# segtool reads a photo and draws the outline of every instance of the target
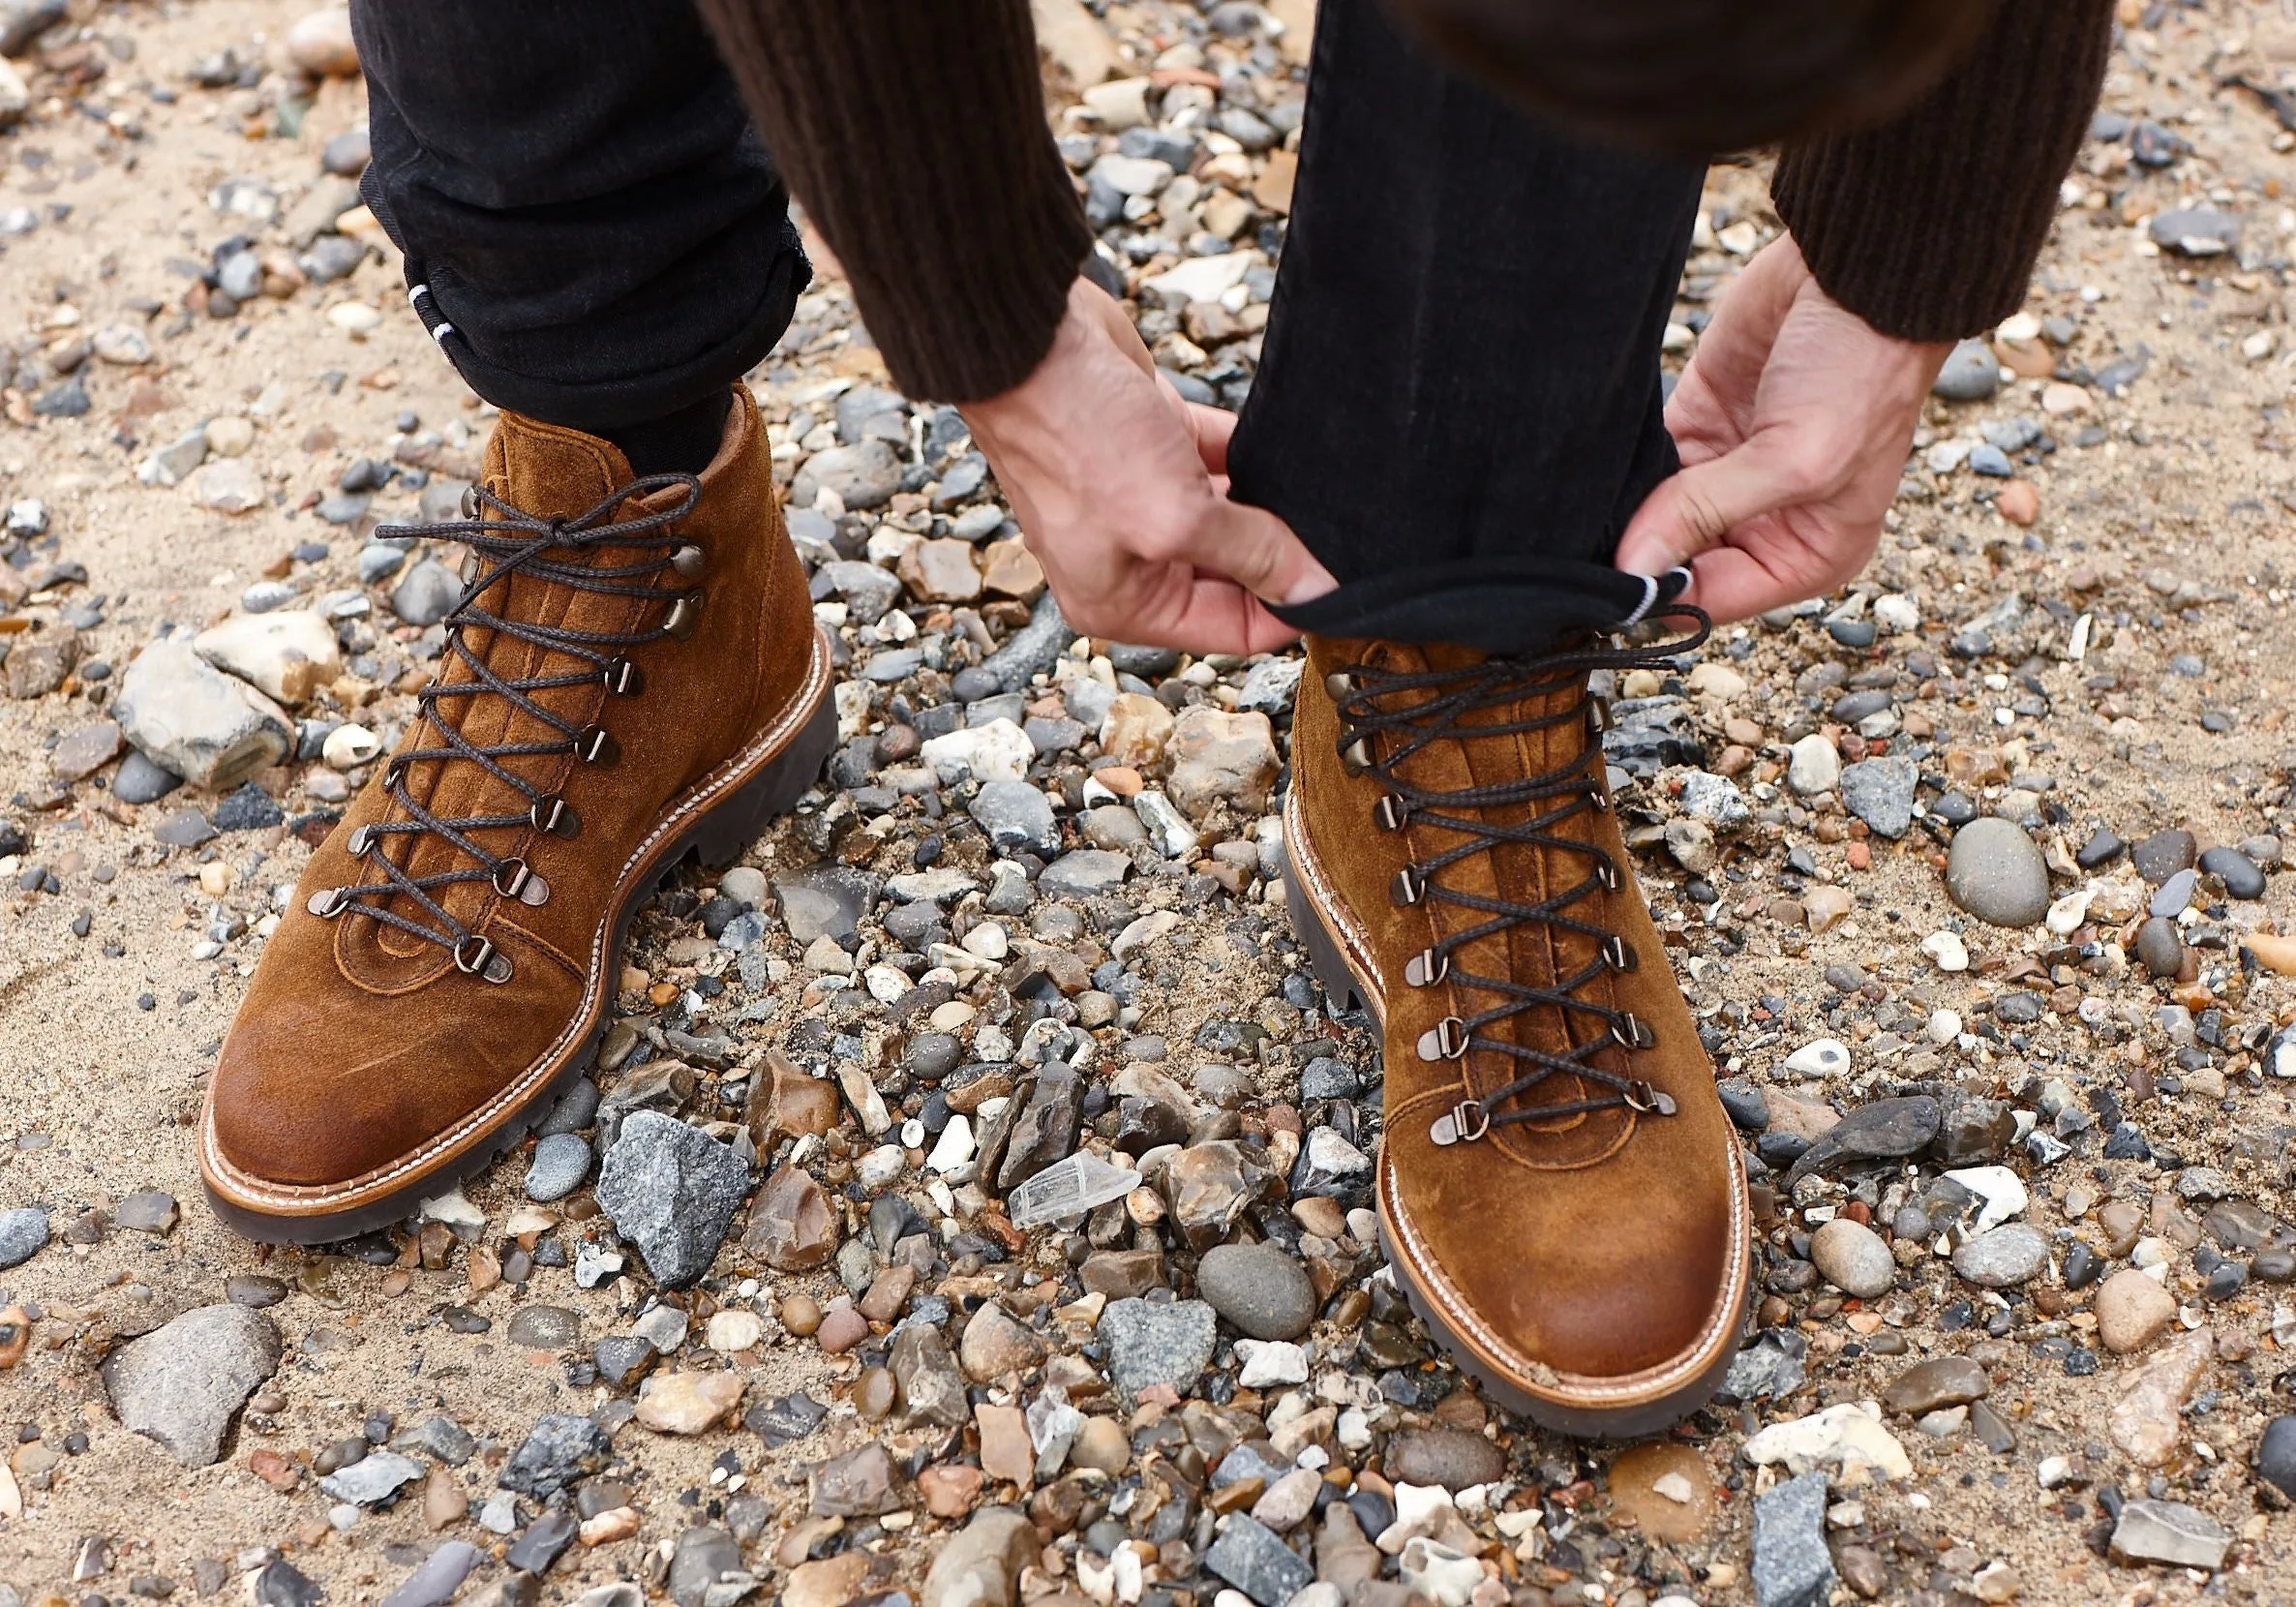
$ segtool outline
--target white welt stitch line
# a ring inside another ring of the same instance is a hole
[[[555,1043],[509,1087],[427,1146],[361,1181],[353,1189],[331,1193],[284,1191],[245,1176],[220,1155],[211,1124],[202,1146],[218,1175],[227,1175],[247,1198],[287,1204],[325,1204],[373,1192],[421,1168],[439,1153],[457,1147],[467,1137],[491,1125],[504,1106],[517,1107],[537,1080],[548,1080],[551,1063],[562,1055],[579,1023],[587,1021],[607,957],[603,952],[613,920],[609,912],[594,931],[582,1006]],[[792,730],[813,714],[817,691],[829,678],[831,659],[818,625],[806,682],[784,714],[759,741],[724,764],[682,807],[662,819],[625,861],[619,888],[660,839],[771,756]]]

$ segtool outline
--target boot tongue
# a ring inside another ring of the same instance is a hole
[[[1455,717],[1452,738],[1435,743],[1401,768],[1406,779],[1432,788],[1495,787],[1554,772],[1581,755],[1592,738],[1585,721],[1565,718],[1530,731],[1477,733],[1562,715],[1583,701],[1584,674],[1540,676],[1533,688]],[[1596,862],[1588,855],[1526,845],[1499,845],[1472,855],[1438,873],[1444,886],[1520,904],[1535,904],[1577,886],[1591,875]],[[1550,988],[1583,969],[1596,954],[1593,939],[1546,923],[1526,922],[1454,951],[1454,970]],[[1570,1164],[1601,1152],[1616,1141],[1620,1124],[1616,1111],[1495,1127],[1491,1138],[1537,1165]],[[1597,1036],[1601,1029],[1592,1016],[1541,1005],[1482,1030],[1519,1045],[1556,1053]],[[1607,1091],[1576,1076],[1555,1076],[1494,1109],[1520,1111],[1579,1101]],[[1533,1069],[1495,1053],[1469,1053],[1465,1070],[1470,1090],[1486,1096]],[[1569,798],[1559,795],[1527,803],[1448,811],[1494,825],[1520,825],[1563,807]],[[1473,649],[1444,645],[1418,650],[1429,671],[1475,669],[1491,656]],[[1590,812],[1583,811],[1548,831],[1550,835],[1574,842],[1594,841],[1596,830]],[[1476,988],[1461,988],[1455,1006],[1465,1015],[1494,1007],[1497,996]],[[1435,919],[1454,931],[1484,924],[1484,915],[1447,909]],[[1600,900],[1591,896],[1574,902],[1565,912],[1583,922],[1596,919]],[[1439,851],[1462,841],[1454,833],[1430,833]],[[1423,704],[1444,693],[1406,693],[1401,701]],[[1601,998],[1599,981],[1579,996]],[[1583,773],[1599,778],[1589,760]]]
[[[485,454],[483,488],[510,507],[538,520],[566,520],[587,512],[633,477],[620,451],[605,440],[506,412],[501,415]],[[521,572],[487,589],[477,607],[498,618],[525,623],[605,631],[631,630],[646,605],[634,598],[580,591]],[[530,800],[475,762],[458,759],[411,766],[405,784],[410,797],[440,818],[524,813]],[[496,694],[482,693],[440,698],[432,705],[433,720],[449,724],[477,747],[561,741],[565,735]],[[464,646],[505,682],[589,670],[588,662],[478,626],[463,633]],[[392,855],[415,878],[474,867],[472,858],[435,832],[394,843]],[[603,694],[597,685],[588,684],[527,694],[536,703],[577,728],[596,718]],[[569,754],[502,758],[496,762],[541,792],[560,791],[573,765]],[[478,925],[494,895],[485,882],[469,882],[433,891],[431,895],[468,927]],[[549,549],[540,561],[592,567],[630,562],[642,549],[608,547],[584,550]],[[535,834],[529,827],[470,834],[496,856],[525,855]],[[368,923],[383,951],[406,957],[437,954],[436,948],[379,923]],[[450,648],[442,664],[441,685],[465,684],[477,678]],[[417,740],[426,747],[446,745],[426,721]],[[432,918],[418,907],[403,911],[431,925]],[[391,818],[406,818],[394,804]]]

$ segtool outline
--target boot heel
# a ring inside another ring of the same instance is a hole
[[[833,699],[825,695],[789,746],[697,824],[689,842],[702,866],[715,869],[734,863],[775,818],[783,814],[814,784],[836,743],[837,719]]]
[[[1366,1007],[1359,987],[1337,944],[1303,891],[1301,880],[1287,851],[1284,882],[1286,909],[1296,932],[1307,951],[1311,971],[1332,1004],[1343,1013]]]

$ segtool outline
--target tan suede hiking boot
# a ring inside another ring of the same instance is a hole
[[[1565,1434],[1618,1437],[1652,1432],[1708,1400],[1737,1349],[1750,1282],[1750,1210],[1741,1159],[1696,1029],[1640,894],[1607,797],[1589,669],[1657,662],[1666,651],[1599,647],[1510,661],[1461,649],[1312,639],[1297,707],[1285,821],[1291,916],[1331,996],[1358,998],[1382,1022],[1385,1049],[1384,1135],[1375,1173],[1379,1218],[1393,1274],[1428,1326],[1498,1402]]]
[[[466,522],[419,529],[468,547],[464,598],[449,618],[439,670],[399,747],[317,853],[251,984],[211,1080],[199,1133],[202,1177],[220,1216],[256,1238],[321,1243],[396,1221],[485,1164],[530,1129],[590,1061],[619,978],[620,946],[632,910],[689,851],[722,864],[813,782],[835,735],[830,648],[813,620],[804,577],[780,520],[768,446],[747,390],[737,387],[722,446],[704,475],[633,478],[619,451],[596,438],[503,414]]]

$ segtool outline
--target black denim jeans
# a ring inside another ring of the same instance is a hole
[[[1560,136],[1444,69],[1395,30],[1371,0],[1322,0],[1293,209],[1260,364],[1230,454],[1235,495],[1285,517],[1343,585],[1336,594],[1284,614],[1314,631],[1532,650],[1574,626],[1616,623],[1649,604],[1653,590],[1606,561],[1634,507],[1677,464],[1661,419],[1659,347],[1692,225],[1704,169],[1692,163],[1590,147]],[[639,423],[693,404],[757,365],[785,328],[809,271],[786,214],[787,197],[699,17],[684,4],[620,0],[355,0],[352,15],[372,90],[368,202],[404,253],[417,306],[468,384],[494,404],[591,432]]]

